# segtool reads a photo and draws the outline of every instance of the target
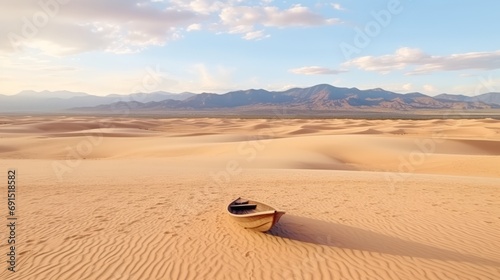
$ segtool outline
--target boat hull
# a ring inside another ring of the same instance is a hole
[[[238,224],[244,228],[258,231],[265,232],[271,229],[279,220],[285,213],[284,211],[275,210],[274,208],[268,205],[259,202],[253,201],[249,201],[249,203],[258,205],[254,211],[248,211],[244,214],[240,214],[234,213],[236,211],[231,211],[231,206],[236,200],[229,204],[227,209],[228,213],[233,220]]]
[[[231,216],[236,223],[245,228],[263,232],[270,230],[279,220],[281,216],[285,214],[285,212],[280,211],[276,211],[273,213],[258,215],[251,217],[243,217]]]

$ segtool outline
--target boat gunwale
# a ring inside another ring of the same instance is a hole
[[[240,218],[249,217],[260,216],[278,213],[285,213],[285,211],[279,210],[267,204],[257,201],[251,201],[249,202],[254,202],[268,207],[272,209],[272,210],[259,211],[259,212],[243,214],[237,214],[233,213],[230,211],[230,207],[233,203],[241,198],[242,197],[238,197],[238,198],[229,203],[226,209],[229,215],[233,217],[242,217]]]
[[[283,212],[285,211],[271,210],[265,211],[252,213],[244,214],[235,214],[231,212],[228,209],[228,212],[231,216],[236,217],[248,217],[259,216],[264,215],[273,214],[277,212]]]

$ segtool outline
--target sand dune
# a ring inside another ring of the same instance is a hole
[[[176,119],[156,120],[100,119],[83,120],[78,118],[49,120],[29,118],[16,121],[5,119],[0,131],[4,139],[0,149],[3,158],[64,159],[73,150],[73,156],[88,159],[120,158],[124,159],[145,158],[161,158],[168,160],[184,159],[206,167],[223,167],[230,159],[238,159],[243,167],[254,168],[317,169],[426,173],[499,177],[500,171],[490,167],[498,162],[500,151],[500,124],[492,122],[482,124],[480,120],[417,121],[367,120],[316,120],[309,124],[307,120],[255,120],[223,119]],[[465,163],[465,168],[457,168],[457,162]],[[79,146],[82,152],[76,151]],[[182,165],[182,161],[175,164]]]
[[[19,212],[17,273],[0,270],[0,279],[500,279],[500,168],[500,122],[493,120],[367,120],[223,119],[211,118],[189,119],[152,119],[73,117],[0,117],[0,164],[3,170],[17,168]],[[252,232],[236,226],[224,213],[225,204],[240,195],[264,201],[288,212],[269,233]],[[2,240],[0,249],[7,252],[7,244]]]

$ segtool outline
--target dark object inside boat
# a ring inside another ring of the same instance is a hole
[[[233,204],[231,205],[230,206],[231,210],[247,210],[256,209],[257,205],[255,204]]]

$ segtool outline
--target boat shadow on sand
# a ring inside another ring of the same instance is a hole
[[[468,254],[411,241],[396,237],[387,235],[356,227],[329,222],[303,217],[291,215],[284,215],[281,220],[267,233],[271,235],[314,244],[330,246],[339,248],[348,249],[401,256],[449,261],[465,262],[490,266],[500,266],[500,262]]]

